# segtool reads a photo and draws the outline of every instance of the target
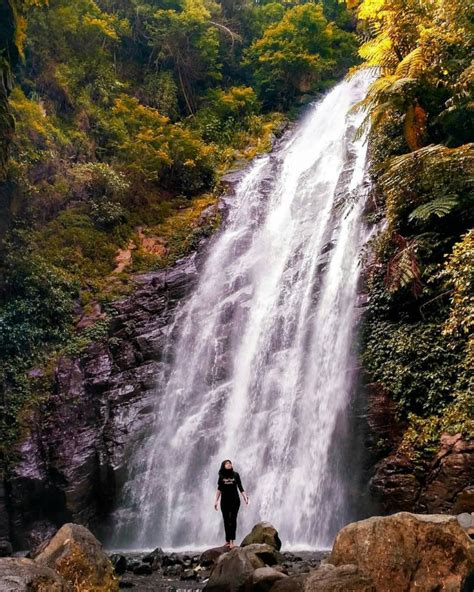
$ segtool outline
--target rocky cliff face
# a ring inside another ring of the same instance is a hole
[[[461,435],[443,434],[438,452],[421,464],[415,463],[405,455],[395,452],[403,434],[404,426],[396,419],[395,406],[386,393],[376,385],[369,385],[366,390],[367,402],[366,426],[367,434],[366,446],[369,454],[369,491],[381,512],[412,511],[424,513],[454,513],[471,512],[474,507],[474,442],[461,439]]]
[[[144,436],[153,420],[152,411],[156,393],[153,387],[158,374],[166,371],[168,366],[164,349],[167,337],[172,328],[171,319],[175,308],[182,297],[190,290],[198,275],[198,257],[194,253],[180,261],[171,269],[142,275],[136,278],[137,286],[132,296],[116,304],[108,340],[90,345],[83,356],[77,359],[62,358],[55,371],[55,389],[47,402],[30,419],[31,430],[17,449],[17,462],[6,480],[4,502],[9,519],[0,522],[2,539],[10,538],[15,548],[32,548],[63,523],[72,520],[96,529],[112,506],[116,490],[120,482],[128,449],[136,439]]]

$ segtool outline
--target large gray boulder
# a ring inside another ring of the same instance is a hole
[[[253,544],[267,544],[279,551],[281,548],[281,541],[276,530],[273,525],[267,522],[261,522],[254,525],[251,532],[244,538],[241,544],[242,547]]]
[[[219,557],[225,553],[229,552],[229,547],[225,546],[221,546],[219,547],[215,547],[207,549],[202,553],[200,557],[199,562],[202,566],[207,567],[212,566],[216,562]]]
[[[375,587],[373,582],[368,576],[362,575],[356,565],[346,565],[335,567],[332,565],[327,564],[311,572],[305,583],[304,592],[380,592]]]
[[[270,545],[262,543],[253,543],[244,547],[243,548],[247,554],[252,553],[258,557],[259,559],[263,561],[266,566],[271,566],[284,562],[284,557],[280,552]]]
[[[87,528],[76,524],[68,523],[61,528],[50,541],[43,545],[34,559],[40,565],[47,566],[61,575],[66,581],[71,583],[80,589],[90,589],[96,592],[115,592],[118,588],[118,583],[111,561],[104,551],[100,543]]]
[[[302,574],[291,575],[286,578],[278,580],[274,583],[271,589],[271,592],[304,592],[305,584],[309,576],[309,573]]]
[[[41,565],[30,559],[9,557],[0,559],[0,592],[73,592],[73,587],[51,568]]]
[[[454,516],[440,515],[423,515],[401,512],[391,516],[371,518],[350,524],[338,533],[328,562],[336,566],[354,564],[362,574],[372,579],[377,591],[394,592],[426,590],[460,590],[463,581],[474,566],[474,544]]]
[[[243,548],[235,547],[227,553],[220,556],[217,560],[212,570],[208,581],[204,589],[207,592],[244,592],[253,573],[257,567],[265,567],[262,561],[258,566],[251,559],[258,559],[253,553],[246,553]]]
[[[287,575],[269,566],[265,566],[257,569],[253,572],[250,582],[252,592],[268,592],[272,587],[275,582],[283,579],[287,579],[289,577]]]

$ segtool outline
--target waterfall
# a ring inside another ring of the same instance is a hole
[[[223,544],[224,536],[221,513],[213,509],[218,467],[223,459],[231,458],[251,501],[247,507],[242,503],[238,519],[238,540],[258,521],[267,520],[276,526],[286,547],[328,547],[336,531],[350,519],[353,506],[350,488],[352,476],[348,421],[355,377],[354,331],[359,313],[356,306],[361,250],[368,233],[362,217],[367,196],[366,143],[353,137],[364,116],[350,108],[365,95],[370,79],[360,74],[340,83],[319,102],[311,106],[297,126],[273,153],[257,158],[236,187],[223,228],[213,240],[198,283],[190,297],[178,308],[169,348],[172,353],[171,371],[157,386],[154,434],[132,454],[130,473],[122,493],[113,543],[136,548],[194,548]]]

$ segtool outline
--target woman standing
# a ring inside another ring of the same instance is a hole
[[[233,470],[232,462],[227,459],[222,462],[219,472],[218,483],[214,507],[217,511],[219,498],[221,498],[221,508],[223,516],[226,540],[226,545],[233,549],[236,536],[237,515],[239,510],[240,505],[239,490],[246,504],[248,504],[249,499],[243,488],[239,473]]]

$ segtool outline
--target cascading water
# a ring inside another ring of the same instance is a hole
[[[352,105],[364,97],[370,80],[361,73],[335,87],[319,104],[314,104],[283,146],[270,155],[257,158],[236,189],[224,227],[213,242],[196,289],[176,314],[177,338],[169,344],[173,358],[170,375],[158,385],[154,435],[135,452],[130,464],[133,469],[123,491],[113,544],[138,548],[194,548],[223,543],[222,516],[213,509],[218,467],[223,458],[232,458],[251,500],[248,507],[242,505],[238,520],[238,536],[247,533],[253,524],[264,519],[275,524],[286,547],[327,547],[337,530],[352,517],[348,486],[351,471],[343,457],[348,431],[348,414],[354,382],[354,330],[357,319],[356,301],[361,248],[368,235],[362,219],[367,194],[365,174],[366,144],[353,136],[364,115],[350,112]]]

